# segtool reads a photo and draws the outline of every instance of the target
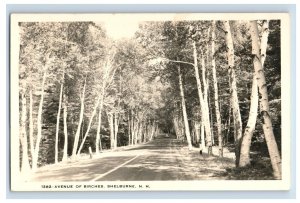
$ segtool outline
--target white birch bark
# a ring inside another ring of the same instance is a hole
[[[223,141],[221,125],[221,119],[218,94],[218,83],[216,73],[215,53],[215,21],[213,21],[212,24],[212,37],[211,44],[212,66],[213,83],[214,91],[214,100],[216,116],[217,126],[218,145],[219,149],[219,156],[222,157],[223,157]]]
[[[261,56],[259,42],[258,44],[259,37],[257,23],[256,21],[251,21],[250,25],[252,42],[252,47],[253,61],[255,73],[257,81],[260,98],[259,100],[260,104],[260,113],[263,119],[263,129],[268,149],[270,157],[273,170],[274,177],[277,179],[281,179],[282,173],[281,163],[281,159],[277,144],[275,138],[273,131],[272,123],[271,118],[269,112],[269,104],[267,88],[266,81],[261,60]]]
[[[139,123],[137,119],[135,119],[133,123],[134,125],[134,135],[133,133],[134,137],[134,145],[137,145],[138,141],[138,135]]]
[[[78,155],[80,154],[83,147],[86,139],[89,135],[89,132],[91,128],[93,120],[96,114],[97,110],[98,107],[101,99],[101,94],[96,101],[94,107],[93,111],[90,117],[87,129],[82,140],[79,148],[77,154]]]
[[[30,95],[29,112],[29,133],[30,149],[31,157],[33,157],[34,151],[34,143],[33,132],[34,134],[33,129],[34,129],[33,124],[33,99],[32,90],[31,88],[29,93]]]
[[[64,143],[63,156],[62,161],[66,161],[68,157],[68,136],[67,119],[67,100],[66,95],[64,95],[63,108],[63,116],[64,132]]]
[[[251,100],[249,116],[246,129],[243,138],[241,147],[240,166],[243,167],[250,164],[250,153],[251,139],[252,139],[255,128],[258,111],[258,90],[256,77],[254,73],[253,74],[253,80],[252,85]],[[268,28],[268,20],[264,20],[263,22],[262,31],[262,35],[261,40],[257,40],[260,45],[261,57],[261,63],[263,67],[266,56],[267,42],[269,33]]]
[[[131,145],[131,124],[130,115],[130,111],[128,111],[127,115],[128,113],[127,117],[128,121],[127,120],[128,130],[128,145]]]
[[[225,30],[227,51],[228,67],[228,72],[230,79],[231,85],[230,83],[231,93],[231,100],[233,117],[234,121],[235,135],[235,148],[236,162],[236,166],[239,166],[240,153],[240,149],[242,138],[242,125],[240,112],[239,103],[237,92],[236,77],[235,73],[234,60],[234,52],[233,41],[231,33],[231,29],[230,26],[229,21],[225,21],[224,24]]]
[[[98,119],[97,131],[96,136],[96,154],[99,154],[100,150],[101,152],[102,150],[101,135],[100,134],[102,119],[102,113],[103,103],[103,99],[104,95],[102,93],[100,102],[99,106]]]
[[[56,128],[55,143],[55,163],[58,163],[58,139],[59,131],[60,115],[62,103],[63,87],[63,81],[61,84],[60,93],[59,100],[59,104],[57,116]]]
[[[40,143],[42,136],[42,114],[44,98],[44,91],[46,79],[47,74],[45,69],[43,76],[41,90],[41,96],[39,104],[37,120],[37,136],[36,140],[35,147],[32,159],[32,169],[34,172],[37,168],[38,162],[38,157],[39,153]]]
[[[84,102],[85,94],[86,82],[86,78],[85,80],[81,96],[81,100],[80,115],[78,124],[76,133],[74,139],[74,141],[72,153],[72,159],[75,159],[77,155],[77,151],[79,139],[81,127],[83,119],[84,109]]]
[[[193,54],[194,62],[195,78],[196,76],[198,94],[201,108],[201,117],[204,127],[206,135],[206,139],[208,150],[208,154],[211,155],[212,153],[211,132],[209,121],[209,116],[207,103],[206,103],[203,95],[204,95],[202,91],[202,87],[199,75],[198,65],[197,58],[197,53],[196,44],[194,40],[193,45]],[[204,93],[206,90],[207,89],[204,89]],[[203,81],[204,83],[207,81]]]
[[[198,121],[195,121],[194,123],[195,127],[194,125],[195,131],[195,135],[196,143],[199,143],[200,139],[200,126]]]
[[[182,108],[183,117],[185,130],[185,134],[187,139],[188,145],[188,149],[191,150],[192,148],[192,146],[190,132],[188,121],[186,109],[185,97],[183,87],[182,81],[182,77],[180,67],[180,65],[177,65],[179,81],[180,94],[181,98]]]
[[[27,112],[27,106],[26,97],[24,93],[21,96],[21,106],[22,104],[21,113],[21,120],[20,137],[20,141],[22,148],[22,160],[21,169],[21,173],[25,175],[30,171],[29,159],[28,154],[28,143],[26,130]]]
[[[135,132],[134,123],[134,119],[133,110],[131,110],[131,145],[134,145],[134,130]]]
[[[114,142],[115,142],[114,137],[114,120],[113,115],[112,113],[108,113],[108,118],[110,133],[110,148],[113,149],[114,149],[114,145],[115,147]]]
[[[114,147],[116,150],[117,147],[118,136],[117,138],[118,131],[118,125],[119,127],[118,120],[118,116],[116,112],[114,114]]]
[[[201,141],[200,148],[202,151],[206,151],[206,146],[205,135],[204,128],[204,124],[201,120],[200,133],[200,139]]]

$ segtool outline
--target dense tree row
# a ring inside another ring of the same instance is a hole
[[[173,129],[178,138],[184,135],[190,149],[192,145],[200,145],[201,149],[211,154],[213,145],[219,145],[219,156],[223,156],[223,146],[229,147],[234,141],[237,167],[250,165],[250,147],[252,143],[263,146],[261,136],[265,137],[273,168],[275,178],[281,178],[281,159],[276,142],[280,144],[280,52],[280,21],[263,21],[255,22],[241,21],[205,21],[146,23],[141,26],[141,31],[137,34],[143,46],[149,53],[150,58],[156,62],[156,69],[163,66],[162,70],[157,70],[158,74],[169,82],[174,89],[173,91],[176,99],[172,98],[168,101],[173,113]],[[271,116],[273,120],[273,126],[271,120]]]
[[[20,130],[20,140],[22,156],[21,169],[25,171],[30,169],[35,170],[39,165],[61,161],[65,161],[69,157],[75,158],[90,147],[97,153],[104,149],[113,149],[117,147],[145,142],[151,140],[158,130],[155,114],[155,110],[161,107],[160,96],[163,87],[158,85],[157,81],[153,81],[145,70],[142,53],[135,41],[126,41],[114,42],[107,37],[102,26],[91,22],[81,22],[79,23],[24,23],[20,24],[21,43],[20,48]]]
[[[82,153],[90,150],[98,154],[104,149],[114,149],[120,146],[133,145],[150,141],[161,131],[176,134],[177,139],[185,139],[190,150],[194,145],[211,156],[214,146],[218,146],[219,156],[223,157],[223,148],[234,144],[237,167],[250,165],[250,149],[266,140],[275,178],[280,179],[281,173],[280,142],[281,144],[280,79],[280,21],[263,21],[184,21],[142,22],[134,38],[114,41],[107,36],[103,25],[92,22],[30,23],[19,23],[20,33],[19,99],[20,107],[20,166],[22,171],[35,170],[40,165],[62,161],[66,161],[69,157],[75,159]]]

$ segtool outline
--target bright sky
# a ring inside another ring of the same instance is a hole
[[[105,28],[107,31],[107,35],[112,38],[116,40],[116,39],[125,38],[129,38],[134,36],[134,34],[138,29],[138,22],[141,21],[135,18],[130,18],[118,15],[114,14],[116,15],[112,15],[106,18],[104,22]]]

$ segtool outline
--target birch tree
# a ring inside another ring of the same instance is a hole
[[[105,49],[104,43],[98,42],[102,40],[105,41],[105,35],[104,37],[101,30],[101,26],[92,22],[72,22],[69,26],[69,40],[77,44],[81,53],[76,57],[81,61],[76,64],[76,77],[83,83],[83,87],[81,86],[76,88],[75,92],[80,98],[80,111],[78,117],[79,117],[77,127],[74,138],[72,153],[72,158],[76,158],[80,153],[83,148],[85,141],[89,134],[89,132],[93,123],[93,119],[96,114],[101,98],[100,91],[99,91],[96,79],[95,77],[98,77],[97,70],[99,68],[104,64],[101,62],[103,58],[103,52]],[[85,118],[88,117],[88,122],[86,126],[87,127],[82,139],[80,137],[81,130],[84,130]]]
[[[62,103],[63,89],[63,81],[61,84],[59,98],[59,104],[57,116],[56,130],[55,143],[55,163],[58,163],[58,145],[59,131],[60,115]],[[64,76],[63,77],[64,79]]]
[[[215,112],[217,124],[217,132],[218,140],[219,152],[219,156],[222,157],[223,155],[223,141],[221,125],[221,118],[219,104],[218,82],[217,78],[216,69],[216,64],[215,59],[216,55],[215,50],[215,22],[213,19],[212,24],[211,43],[211,48],[212,62],[211,60],[212,68],[213,81],[214,93],[214,98]]]
[[[113,67],[113,56],[110,55],[109,54],[103,67],[101,89],[99,93],[99,102],[97,103],[98,107],[98,124],[96,138],[96,154],[98,154],[101,149],[101,139],[100,134],[101,124],[102,112],[103,108],[104,100],[106,93],[107,87],[114,77],[115,71]]]
[[[201,81],[200,81],[198,65],[197,54],[196,42],[193,42],[193,54],[194,62],[195,78],[196,76],[198,94],[200,103],[202,116],[201,117],[205,131],[206,137],[206,142],[208,149],[208,154],[211,155],[212,153],[211,131],[210,126],[209,120],[208,103],[206,103],[202,89]],[[203,77],[203,80],[205,79],[204,75]],[[208,90],[204,88],[204,91]],[[205,83],[206,81],[202,81]],[[204,66],[204,64],[201,65]]]
[[[262,57],[265,58],[265,56],[262,56],[260,52],[259,39],[257,21],[250,21],[250,27],[252,43],[253,64],[254,66],[255,74],[257,81],[259,96],[260,109],[260,113],[263,119],[263,129],[269,152],[274,175],[275,179],[281,179],[282,173],[281,163],[281,159],[278,148],[273,131],[272,123],[269,111],[269,104],[268,95],[265,76],[264,71],[262,64]]]
[[[72,159],[75,159],[77,155],[77,152],[79,140],[80,132],[83,119],[84,111],[84,106],[85,94],[86,84],[86,80],[85,78],[80,99],[81,102],[79,103],[81,104],[80,107],[80,112],[79,119],[76,132],[74,139],[73,147],[72,152]]]
[[[34,139],[33,132],[34,134],[33,118],[33,102],[34,104],[33,97],[32,88],[30,88],[29,93],[29,135],[30,149],[31,157],[34,150]]]
[[[251,94],[251,99],[249,116],[242,142],[241,147],[240,166],[243,167],[250,164],[250,150],[251,142],[255,128],[257,115],[258,113],[258,91],[256,75],[253,72],[253,78]],[[268,19],[263,21],[261,38],[259,41],[261,56],[261,63],[263,67],[266,56],[267,45],[268,35]]]
[[[236,78],[234,62],[234,52],[233,41],[231,32],[231,28],[229,22],[230,21],[224,21],[225,35],[227,51],[228,67],[228,74],[230,78],[231,84],[230,83],[231,98],[232,110],[234,123],[235,135],[235,148],[236,162],[236,166],[239,166],[240,154],[240,149],[242,138],[242,124],[240,112],[238,96],[237,91]]]
[[[26,127],[26,116],[27,112],[26,107],[27,109],[26,103],[27,105],[25,93],[23,89],[23,93],[21,95],[21,117],[20,136],[20,141],[22,149],[22,157],[21,172],[26,175],[30,170],[30,168],[28,156],[28,145]]]
[[[192,146],[190,132],[188,121],[186,110],[186,105],[184,93],[183,87],[182,78],[180,67],[180,65],[177,65],[178,74],[179,84],[181,100],[182,111],[184,123],[185,134],[187,139],[189,151],[190,150],[192,149]]]
[[[63,126],[64,132],[64,141],[63,156],[62,161],[66,161],[68,157],[68,132],[67,117],[68,113],[67,109],[68,107],[67,98],[66,94],[64,94],[63,99],[63,122],[64,128]]]

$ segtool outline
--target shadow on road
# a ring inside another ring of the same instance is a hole
[[[95,159],[80,161],[70,164],[55,165],[39,169],[32,180],[37,181],[89,181],[95,179],[98,181],[136,181],[179,180],[198,180],[221,179],[226,179],[226,168],[230,168],[234,167],[234,161],[231,159],[221,158],[214,156],[207,156],[207,154],[200,155],[198,151],[194,150],[188,151],[186,143],[171,137],[160,136],[149,143],[121,151],[107,153],[104,157],[100,157]]]

